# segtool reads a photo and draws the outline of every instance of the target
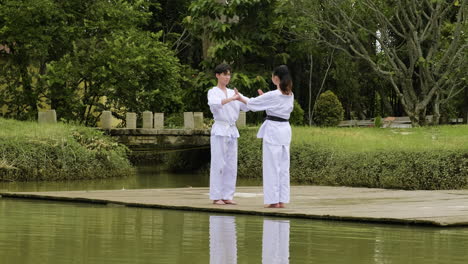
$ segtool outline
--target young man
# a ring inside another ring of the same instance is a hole
[[[229,204],[237,204],[233,200],[235,190],[237,173],[237,139],[239,135],[236,125],[240,110],[248,111],[246,105],[238,100],[243,96],[235,89],[226,88],[231,78],[231,69],[229,65],[225,64],[220,64],[215,69],[215,75],[217,79],[217,86],[208,91],[208,104],[213,115],[214,121],[211,131],[210,143],[211,148],[210,185],[210,198],[214,204],[220,205]]]

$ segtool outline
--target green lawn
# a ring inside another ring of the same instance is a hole
[[[360,152],[387,150],[421,151],[426,150],[449,150],[468,149],[468,125],[459,125],[455,126],[422,127],[405,129],[375,128],[328,128],[306,127],[293,127],[293,144],[302,144],[306,143],[332,149]]]

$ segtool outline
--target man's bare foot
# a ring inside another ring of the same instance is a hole
[[[279,203],[278,204],[279,208],[285,208],[285,204],[281,202]]]
[[[226,204],[233,205],[237,205],[237,203],[233,200],[221,200]]]
[[[222,200],[215,200],[214,199],[213,204],[218,205],[225,205],[226,203]]]
[[[280,208],[279,205],[279,203],[275,203],[277,204],[273,204],[265,205],[265,208]]]

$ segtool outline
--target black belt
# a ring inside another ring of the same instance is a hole
[[[286,119],[279,117],[275,116],[267,115],[265,119],[266,120],[274,121],[279,122],[288,122],[289,120],[290,119]]]

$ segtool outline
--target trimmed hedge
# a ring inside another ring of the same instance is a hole
[[[294,141],[294,137],[290,150],[291,156],[291,163],[290,170],[291,182],[305,184],[362,187],[420,190],[458,189],[468,187],[468,148],[456,149],[424,149],[418,150],[413,148],[403,149],[393,148],[386,150],[379,149],[363,151],[353,151],[332,147],[326,142],[305,143],[301,140]],[[256,138],[257,128],[241,129],[241,136],[239,140],[239,161],[238,176],[244,178],[262,178],[262,159],[261,140]]]
[[[0,173],[0,181],[23,181],[56,180],[95,179],[99,178],[120,177],[134,174],[135,170],[127,159],[127,148],[115,142],[95,129],[64,124],[53,124],[49,125],[0,119]]]

